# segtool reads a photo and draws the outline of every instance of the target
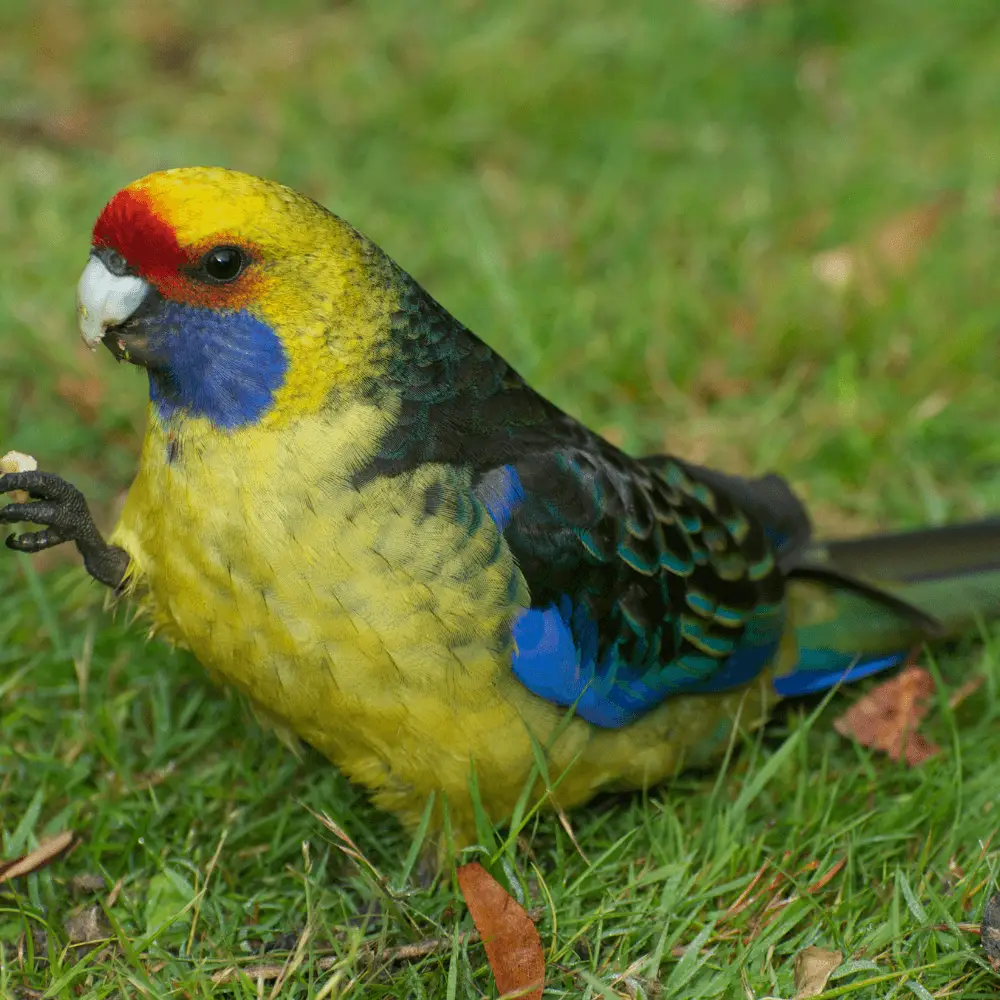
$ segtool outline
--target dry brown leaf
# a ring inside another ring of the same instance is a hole
[[[856,284],[868,301],[878,301],[883,297],[886,276],[900,277],[912,269],[922,252],[939,230],[944,219],[957,206],[958,198],[954,193],[946,193],[934,201],[905,211],[893,216],[880,225],[869,237],[852,244],[845,244],[815,255],[812,264],[813,275],[825,285],[837,291],[842,291]]]
[[[124,877],[120,877],[112,888],[105,902],[105,906],[107,910],[113,909],[123,889]]]
[[[477,861],[457,868],[458,882],[475,925],[485,946],[488,960],[500,994],[522,997],[526,1000],[540,1000],[544,984],[544,953],[538,932],[528,914]]]
[[[822,994],[832,973],[844,960],[841,951],[831,951],[813,946],[804,949],[794,957],[794,978],[796,990],[794,1000],[803,1000]]]
[[[46,866],[71,847],[75,839],[75,834],[71,831],[65,831],[52,838],[43,842],[35,849],[9,862],[0,862],[0,884],[14,878],[30,874]]]
[[[834,722],[834,729],[843,736],[854,738],[863,745],[886,753],[894,760],[904,759],[909,766],[917,766],[939,752],[939,748],[918,732],[918,726],[929,710],[929,700],[934,691],[934,679],[923,667],[909,666],[899,674],[873,689]]]

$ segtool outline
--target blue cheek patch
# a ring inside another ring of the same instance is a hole
[[[167,368],[150,372],[150,397],[164,419],[180,410],[207,418],[221,428],[232,429],[256,422],[272,404],[274,395],[284,382],[288,361],[282,342],[272,328],[246,311],[221,311],[165,302],[157,325],[151,332],[151,343],[169,359]]]

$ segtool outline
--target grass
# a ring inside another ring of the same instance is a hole
[[[162,166],[210,161],[274,176],[305,190],[363,228],[554,400],[633,450],[665,449],[736,471],[776,468],[791,478],[825,530],[938,522],[998,507],[996,166],[1000,152],[1000,29],[992,0],[971,0],[950,10],[929,0],[773,0],[736,11],[707,2],[439,3],[429,10],[413,3],[72,3],[8,2],[0,14],[0,450],[17,446],[75,481],[111,520],[134,467],[144,411],[141,379],[76,346],[71,301],[93,219],[106,198],[134,177]],[[79,847],[47,870],[0,888],[0,996],[261,996],[249,979],[213,987],[210,976],[236,962],[285,962],[295,931],[313,929],[282,996],[476,997],[493,990],[481,946],[459,936],[470,924],[452,883],[427,893],[405,879],[409,840],[320,759],[296,760],[190,662],[101,614],[101,596],[76,567],[9,557],[0,562],[0,856],[11,857],[62,828],[79,831]],[[531,821],[515,856],[532,871],[553,996],[791,997],[793,956],[808,943],[842,950],[847,961],[824,996],[993,996],[997,985],[970,932],[996,882],[999,646],[972,640],[933,663],[945,686],[981,673],[985,686],[953,713],[943,695],[929,730],[945,752],[915,772],[874,757],[833,734],[829,720],[856,692],[840,692],[830,706],[792,706],[718,774],[694,774],[648,795],[607,798],[571,817],[587,863],[550,816]],[[102,927],[117,948],[79,948],[68,941],[67,919],[103,898],[73,879],[86,873],[122,885]],[[383,878],[352,864],[309,810],[327,813],[351,834]],[[840,292],[816,277],[817,255],[834,250],[862,279]],[[430,937],[441,940],[418,960],[389,962],[390,949]]]

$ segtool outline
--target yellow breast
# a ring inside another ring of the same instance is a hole
[[[468,482],[450,467],[429,465],[409,474],[357,484],[352,476],[371,456],[364,443],[377,441],[394,416],[385,409],[358,402],[331,416],[307,417],[278,434],[254,427],[222,434],[201,420],[174,419],[167,426],[151,415],[141,463],[113,541],[129,551],[136,594],[162,635],[191,649],[208,671],[246,693],[255,704],[329,757],[351,777],[373,789],[375,800],[411,825],[420,818],[429,792],[445,791],[459,840],[474,833],[467,781],[474,763],[483,799],[496,820],[510,813],[534,767],[533,739],[549,750],[552,776],[576,765],[557,793],[564,806],[574,805],[608,784],[642,787],[679,768],[687,750],[708,742],[720,749],[742,694],[676,700],[624,731],[599,731],[526,691],[511,673],[511,622],[528,600],[524,579],[491,519],[472,509]],[[756,718],[767,695],[763,687],[753,689],[744,719]],[[428,488],[444,501],[429,515],[425,501]]]

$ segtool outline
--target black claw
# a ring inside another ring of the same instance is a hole
[[[35,553],[62,543],[68,540],[53,529],[47,528],[41,531],[25,533],[18,535],[12,534],[7,537],[6,544],[11,549],[27,553]]]
[[[23,521],[44,525],[46,530],[9,536],[6,543],[9,548],[26,552],[37,552],[65,541],[73,541],[83,557],[86,569],[97,580],[114,589],[118,589],[123,581],[129,560],[127,553],[117,546],[109,546],[98,531],[82,492],[55,474],[34,471],[0,475],[0,494],[16,490],[24,491],[37,502],[10,504],[0,509],[0,520],[12,523]]]

